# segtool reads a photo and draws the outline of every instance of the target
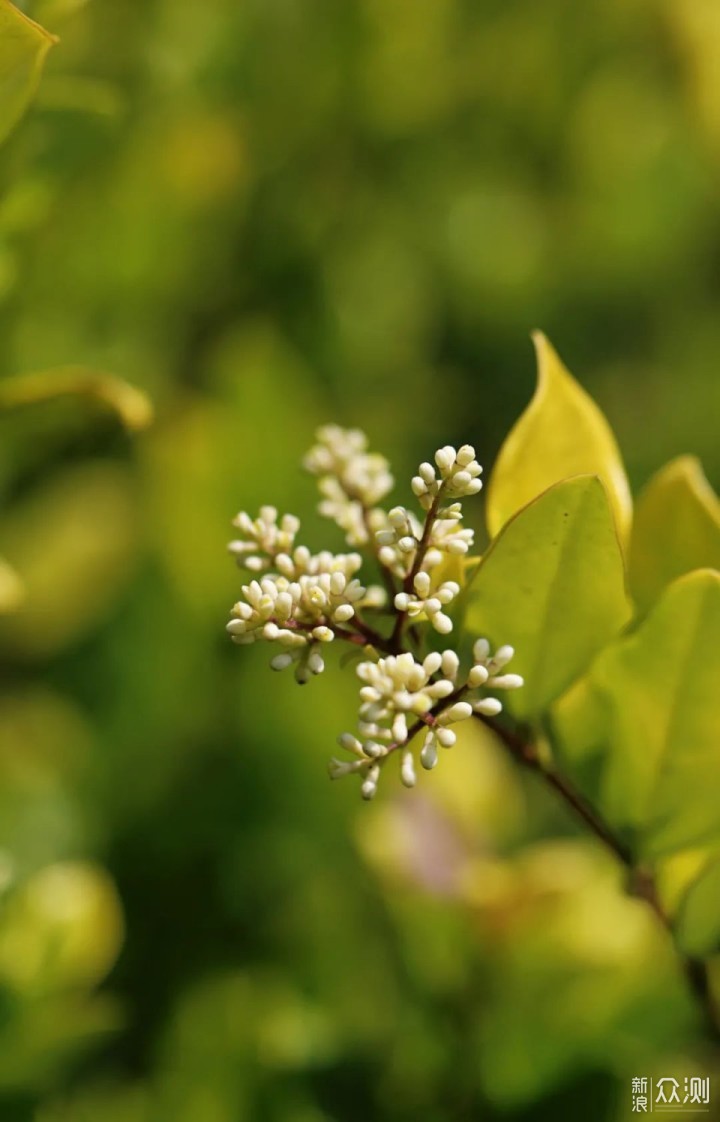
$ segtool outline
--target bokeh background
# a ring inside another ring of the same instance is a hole
[[[471,441],[487,467],[535,384],[529,330],[541,326],[611,419],[636,488],[670,456],[693,451],[720,480],[720,9],[714,0],[250,0],[37,0],[22,7],[59,35],[32,111],[0,152],[0,375],[80,364],[120,375],[152,394],[157,423],[132,440],[110,415],[79,400],[48,403],[0,419],[0,549],[27,581],[27,603],[0,627],[0,1114],[1,1122],[441,1122],[629,1117],[631,1077],[702,1072],[696,1021],[669,949],[641,904],[624,897],[618,871],[553,803],[475,732],[415,793],[388,784],[375,805],[360,805],[355,784],[329,786],[324,769],[336,735],[354,720],[353,674],[327,674],[304,690],[267,670],[265,652],[232,647],[223,627],[241,580],[225,551],[233,514],[269,501],[301,515],[310,546],[340,546],[315,513],[314,484],[297,465],[319,422],[360,425],[393,461],[400,484],[440,443]]]

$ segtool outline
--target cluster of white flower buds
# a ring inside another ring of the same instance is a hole
[[[329,765],[329,774],[333,779],[356,773],[362,777],[361,794],[366,800],[374,797],[383,765],[392,754],[399,754],[401,780],[406,787],[416,784],[415,756],[411,742],[418,733],[425,732],[418,758],[423,768],[430,771],[438,762],[438,746],[449,749],[456,743],[456,735],[451,726],[476,714],[493,718],[503,709],[499,698],[478,694],[483,689],[513,689],[523,686],[523,679],[517,674],[496,674],[514,655],[510,646],[501,647],[492,658],[487,640],[478,638],[473,649],[474,663],[462,684],[458,684],[460,661],[455,651],[432,652],[420,663],[409,653],[382,658],[377,662],[362,662],[357,669],[358,676],[364,684],[360,690],[359,736],[344,732],[338,739],[339,745],[355,758],[346,762],[333,758]],[[409,714],[417,719],[408,725]]]
[[[317,442],[304,457],[303,466],[318,478],[318,485],[322,498],[319,508],[320,514],[336,522],[345,533],[349,544],[355,546],[364,545],[382,520],[383,513],[374,509],[393,487],[394,483],[387,459],[380,454],[367,452],[367,436],[358,429],[346,430],[336,425],[325,425],[316,432]]]
[[[420,570],[413,579],[413,593],[401,592],[394,597],[394,605],[398,611],[405,613],[413,620],[423,616],[427,618],[435,629],[442,634],[449,634],[453,627],[451,618],[442,611],[460,592],[460,584],[446,580],[433,589],[431,577],[425,570]]]
[[[333,554],[327,551],[314,555],[305,547],[299,547],[291,553],[272,553],[277,539],[287,540],[287,533],[281,529],[277,535],[267,532],[275,526],[278,512],[265,506],[255,521],[241,513],[234,523],[247,533],[252,533],[255,547],[269,541],[268,556],[254,555],[246,557],[245,541],[232,542],[230,548],[244,566],[257,570],[274,563],[278,573],[264,575],[241,588],[244,598],[234,605],[227,630],[235,643],[243,645],[262,639],[277,642],[285,649],[273,657],[270,664],[273,669],[281,670],[295,663],[297,682],[306,683],[310,676],[324,671],[324,661],[319,653],[318,644],[330,642],[341,632],[340,628],[355,617],[360,608],[380,608],[386,601],[385,591],[378,586],[367,588],[353,575],[361,568],[362,560],[360,554]],[[299,520],[293,519],[294,533],[299,527]],[[286,525],[289,515],[281,520],[280,526]]]
[[[451,725],[474,714],[492,718],[503,708],[497,698],[477,692],[486,689],[512,689],[523,685],[519,675],[498,673],[514,654],[511,647],[501,647],[492,658],[487,641],[479,639],[474,646],[474,663],[462,684],[458,680],[460,662],[453,649],[431,653],[421,662],[402,648],[406,622],[417,641],[417,625],[426,622],[442,636],[453,631],[452,619],[445,610],[460,593],[460,583],[442,578],[442,559],[466,554],[473,544],[473,531],[462,526],[461,498],[479,492],[481,468],[470,445],[440,448],[435,455],[437,470],[429,463],[421,464],[411,487],[425,513],[423,519],[401,505],[386,511],[377,506],[395,484],[385,457],[368,451],[364,433],[329,424],[320,429],[303,465],[318,478],[321,515],[334,519],[351,547],[366,547],[380,567],[385,586],[367,586],[357,577],[363,561],[360,553],[313,552],[296,542],[300,519],[264,505],[255,519],[242,511],[233,522],[241,535],[229,547],[239,565],[255,575],[242,588],[243,597],[234,605],[227,628],[234,642],[245,645],[266,639],[282,648],[269,662],[276,671],[294,665],[296,681],[302,683],[325,668],[320,646],[340,637],[366,649],[366,659],[357,667],[362,683],[357,737],[346,732],[338,742],[355,758],[349,762],[331,761],[331,776],[360,773],[364,798],[374,796],[382,766],[391,753],[400,752],[402,783],[413,787],[416,776],[412,741],[418,732],[425,732],[419,760],[426,769],[436,766],[438,746],[449,748],[456,740]],[[384,634],[363,615],[389,606],[393,628]]]
[[[425,510],[429,510],[442,490],[445,497],[459,498],[474,495],[482,489],[482,482],[479,478],[483,468],[476,461],[473,447],[465,444],[458,450],[449,445],[438,449],[435,455],[435,462],[441,478],[436,478],[436,471],[430,463],[425,462],[420,465],[417,476],[412,479],[411,488]]]

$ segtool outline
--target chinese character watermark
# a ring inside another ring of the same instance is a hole
[[[632,1113],[709,1112],[710,1094],[710,1078],[697,1076],[685,1077],[682,1081],[669,1075],[656,1079],[645,1077],[633,1077],[631,1086],[632,1100]]]

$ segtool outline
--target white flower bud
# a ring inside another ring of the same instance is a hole
[[[413,756],[410,751],[405,751],[402,756],[401,771],[401,779],[404,786],[411,788],[415,786],[416,782],[416,776]]]
[[[502,710],[502,704],[497,698],[486,698],[474,703],[473,708],[476,713],[488,716],[497,716]]]
[[[430,733],[427,738],[420,753],[420,761],[423,767],[427,770],[432,770],[437,764],[438,758],[434,735]]]
[[[403,743],[407,740],[408,730],[406,716],[404,712],[399,712],[394,718],[392,726],[392,733],[394,740],[398,743]]]
[[[514,648],[509,645],[504,645],[497,650],[491,661],[492,670],[498,670],[505,666],[514,656]]]
[[[524,684],[524,679],[518,674],[511,673],[505,675],[489,678],[487,684],[490,688],[513,689],[521,688]]]
[[[364,755],[361,742],[352,734],[347,732],[338,736],[337,743],[347,751],[362,757]]]
[[[368,800],[372,799],[375,795],[377,790],[377,785],[380,773],[379,765],[373,765],[368,771],[365,779],[361,787],[361,792],[363,799]]]
[[[414,588],[419,597],[424,599],[428,596],[431,586],[431,582],[429,574],[423,571],[419,571],[415,576],[413,582]]]
[[[438,652],[432,652],[427,655],[423,662],[423,668],[427,676],[430,677],[438,671],[442,664],[442,655]]]
[[[486,684],[488,677],[488,670],[481,662],[471,668],[468,675],[468,686],[471,688],[476,688]]]
[[[435,461],[438,467],[443,473],[449,470],[455,459],[455,449],[451,446],[446,446],[437,450],[435,454]]]
[[[453,681],[455,680],[459,669],[459,659],[455,651],[448,649],[442,652],[442,672],[444,677]]]
[[[467,719],[472,715],[473,707],[467,702],[459,701],[441,713],[438,719],[443,725],[456,722]]]

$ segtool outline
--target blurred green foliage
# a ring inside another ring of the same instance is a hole
[[[358,808],[353,790],[328,789],[322,765],[355,696],[350,674],[312,683],[312,697],[269,675],[261,652],[239,657],[222,632],[239,577],[223,550],[233,513],[271,499],[302,515],[310,539],[321,545],[310,485],[295,466],[317,423],[332,419],[365,427],[402,477],[442,442],[471,440],[488,464],[534,383],[528,331],[542,325],[611,419],[635,485],[680,452],[698,455],[717,484],[720,116],[720,27],[715,0],[545,0],[246,0],[35,0],[26,12],[58,36],[32,111],[0,150],[0,373],[4,376],[74,366],[111,371],[149,392],[158,407],[155,427],[131,441],[110,415],[65,398],[0,416],[0,552],[26,584],[26,604],[0,627],[0,883],[0,1118],[5,1122],[343,1122],[387,1120],[626,1118],[632,1075],[690,1075],[695,1018],[669,947],[640,902],[623,897],[617,871],[474,729],[426,791]],[[712,868],[697,891],[715,891]]]

